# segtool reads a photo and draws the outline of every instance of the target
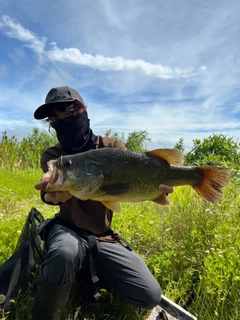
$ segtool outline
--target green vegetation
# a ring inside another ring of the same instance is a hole
[[[113,228],[119,231],[132,245],[135,251],[143,257],[156,278],[161,285],[164,295],[184,307],[188,306],[188,310],[202,320],[240,320],[240,267],[239,263],[240,241],[240,217],[239,213],[240,201],[238,189],[240,185],[239,164],[239,144],[232,139],[222,135],[214,135],[203,141],[194,140],[194,147],[185,158],[188,165],[213,163],[233,168],[232,180],[224,190],[222,201],[216,205],[211,205],[203,200],[189,187],[176,187],[173,194],[169,196],[173,204],[170,208],[158,206],[150,202],[132,204],[124,203],[120,214],[115,214]],[[25,158],[30,154],[35,161],[25,163],[18,155],[22,145],[14,139],[4,138],[0,144],[0,183],[1,187],[0,200],[0,264],[10,257],[15,247],[23,225],[30,209],[35,206],[46,218],[51,216],[57,211],[57,207],[52,207],[42,203],[37,192],[33,187],[41,178],[41,172],[37,164],[37,156],[34,152],[35,148],[39,153],[41,143],[33,145],[29,136],[29,147],[25,147]],[[78,285],[75,286],[66,309],[66,319],[70,320],[77,319],[146,319],[148,312],[134,307],[113,298],[110,294],[103,292],[103,301],[98,305],[91,305],[81,304]],[[9,315],[0,314],[3,319],[29,319],[29,311],[32,298],[28,295],[23,299],[17,298]],[[42,134],[35,131],[34,136],[42,140]],[[183,150],[183,140],[176,146]],[[7,157],[3,154],[11,147],[11,151],[7,152]],[[49,147],[47,142],[44,148]],[[216,153],[211,149],[215,147]],[[224,141],[223,147],[219,148]]]
[[[40,166],[40,156],[44,150],[53,145],[57,143],[57,139],[54,132],[50,134],[45,132],[41,132],[36,128],[34,128],[32,134],[20,141],[19,142],[15,136],[9,137],[7,136],[7,132],[3,132],[0,144],[0,168],[9,168],[13,170],[24,169],[38,169]]]
[[[190,152],[186,154],[185,159],[185,163],[188,165],[205,165],[203,164],[212,165],[218,165],[225,166],[231,164],[231,167],[239,166],[240,155],[239,154],[239,143],[237,142],[231,137],[226,136],[222,134],[216,135],[218,134],[214,134],[207,138],[203,139],[203,141],[199,140],[200,139],[193,140],[193,147]]]
[[[146,141],[151,141],[146,130],[140,131],[135,131],[130,133],[126,136],[125,132],[120,135],[117,133],[112,133],[112,130],[108,130],[105,135],[105,136],[110,137],[121,140],[128,149],[137,152],[143,152],[147,150],[146,145]]]

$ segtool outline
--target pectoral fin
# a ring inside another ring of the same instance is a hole
[[[102,201],[102,204],[111,210],[118,213],[119,212],[121,211],[121,208],[119,203],[118,202],[106,201]]]
[[[168,206],[172,204],[170,200],[168,198],[164,192],[163,194],[162,194],[158,197],[152,200],[152,201],[164,206],[165,206],[169,205]]]
[[[89,183],[85,186],[80,190],[68,190],[72,195],[79,199],[84,200],[94,199],[94,195],[98,190],[100,185],[101,185],[103,178],[103,176],[100,176],[94,177],[92,175],[91,180],[89,177]]]

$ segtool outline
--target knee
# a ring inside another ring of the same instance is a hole
[[[71,242],[62,242],[62,243],[50,248],[47,253],[44,260],[43,264],[44,274],[48,277],[58,276],[61,277],[66,273],[72,276],[76,273],[80,267],[80,256],[79,258],[80,253],[78,249],[78,246]]]
[[[160,303],[161,297],[161,290],[160,286],[156,280],[154,279],[156,281],[150,281],[152,282],[148,285],[139,287],[139,286],[135,287],[133,292],[124,295],[119,295],[119,297],[128,302],[138,307],[145,309],[152,309],[157,305]]]
[[[64,265],[69,266],[74,265],[75,261],[77,258],[77,253],[73,248],[69,248],[65,246],[65,247],[58,248],[55,257],[55,261],[56,263],[59,267]]]
[[[142,308],[147,309],[151,309],[153,308],[160,303],[161,297],[161,290],[160,285],[156,282],[155,286],[151,287],[146,290],[144,299],[142,302]]]

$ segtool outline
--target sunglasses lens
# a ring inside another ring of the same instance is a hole
[[[67,122],[68,122],[72,119],[73,115],[71,115],[69,116],[64,118],[56,121],[52,121],[52,123],[50,120],[50,125],[53,127],[57,127],[60,121]]]

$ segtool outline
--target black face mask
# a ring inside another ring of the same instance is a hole
[[[86,111],[81,113],[74,116],[67,121],[63,119],[59,121],[58,125],[54,127],[59,141],[63,148],[68,154],[72,154],[81,152],[86,151],[91,149],[95,141],[95,136],[90,128],[90,121]]]

